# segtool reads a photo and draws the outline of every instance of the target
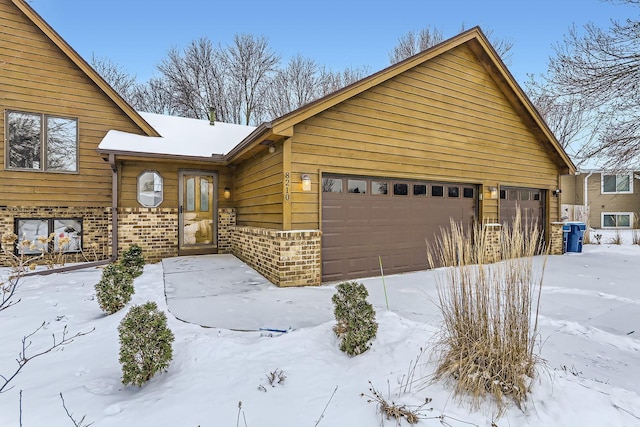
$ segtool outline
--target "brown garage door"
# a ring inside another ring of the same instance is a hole
[[[539,228],[544,233],[545,219],[545,190],[528,188],[514,187],[502,187],[500,193],[500,221],[511,226],[516,215],[517,210],[520,209],[523,224],[531,224],[536,223]]]
[[[427,269],[426,240],[433,240],[434,234],[439,234],[441,227],[448,227],[451,219],[469,225],[475,220],[477,191],[475,185],[410,181],[379,178],[325,175],[323,179],[322,220],[322,255],[323,281],[330,281],[380,275],[379,255],[382,259],[385,274],[390,274]]]

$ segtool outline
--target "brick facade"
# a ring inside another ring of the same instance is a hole
[[[134,208],[118,208],[118,249],[119,253],[135,244],[141,247],[147,264],[157,262],[165,258],[178,256],[178,208],[149,208],[138,207]]]
[[[236,223],[236,211],[232,208],[220,208],[218,211],[218,253],[232,253],[232,233]]]
[[[564,223],[560,222],[552,222],[549,235],[550,242],[549,243],[549,253],[552,255],[559,255],[563,254],[564,250],[563,233],[563,227]]]
[[[64,262],[77,262],[103,260],[109,258],[111,251],[111,208],[107,207],[0,207],[0,235],[15,233],[15,219],[61,219],[82,218],[82,243],[83,253],[72,253],[64,255]],[[0,253],[0,265],[10,265],[12,261],[11,256],[6,254],[4,249]]]
[[[232,234],[232,253],[245,262],[273,283],[281,287],[317,285],[321,285],[321,232],[317,230],[303,231],[283,231],[252,227],[234,227]]]
[[[483,243],[485,260],[484,258],[484,263],[493,263],[499,261],[501,257],[502,247],[501,243],[502,235],[502,225],[495,223],[483,224],[483,237],[485,240]]]

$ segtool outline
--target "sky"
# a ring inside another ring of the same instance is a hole
[[[512,56],[507,65],[521,86],[530,74],[538,75],[546,72],[548,59],[553,53],[553,46],[561,41],[571,25],[581,26],[590,21],[606,29],[612,19],[637,18],[640,8],[595,0],[539,0],[532,2],[517,0],[397,0],[392,2],[333,0],[314,2],[275,0],[270,2],[247,0],[241,2],[193,0],[170,1],[126,0],[95,1],[79,0],[31,0],[30,4],[66,41],[88,61],[94,56],[108,59],[136,76],[140,83],[157,74],[156,68],[171,47],[183,48],[196,39],[207,37],[215,44],[228,45],[235,34],[246,33],[266,37],[273,51],[281,57],[283,65],[293,56],[299,54],[335,71],[350,67],[366,68],[371,74],[389,65],[389,54],[401,36],[410,31],[432,26],[441,30],[447,39],[459,33],[463,25],[467,29],[477,25],[493,32],[495,37],[512,40]]]
[[[376,402],[369,402],[373,386],[386,401],[413,409],[431,399],[422,409],[420,426],[467,427],[471,426],[620,427],[640,426],[640,288],[637,280],[640,246],[632,243],[632,230],[622,230],[623,245],[609,244],[616,231],[604,230],[601,245],[584,245],[582,252],[548,257],[544,271],[535,354],[541,357],[529,397],[522,410],[511,404],[499,419],[490,400],[483,401],[479,410],[471,410],[467,400],[457,401],[452,395],[453,383],[428,381],[436,366],[434,349],[442,326],[436,287],[446,278],[445,269],[385,276],[384,287],[380,277],[362,279],[376,313],[379,328],[368,352],[352,358],[339,351],[339,342],[332,329],[335,324],[331,300],[336,285],[301,288],[277,288],[231,255],[174,258],[144,266],[144,273],[134,281],[135,294],[125,308],[107,317],[98,307],[94,288],[102,272],[98,267],[22,279],[15,298],[21,300],[0,313],[0,375],[8,378],[15,371],[22,338],[46,322],[43,328],[28,338],[27,357],[51,346],[53,333],[59,340],[65,327],[70,335],[89,332],[63,347],[29,361],[0,396],[0,426],[33,426],[64,427],[73,425],[63,408],[60,394],[77,425],[101,427],[142,426],[342,427],[410,425],[380,418]],[[167,315],[167,324],[174,334],[173,359],[166,372],[159,373],[141,387],[122,384],[117,326],[131,307],[151,300]],[[535,257],[534,276],[539,277],[544,257]],[[272,384],[267,377],[273,373],[285,381]],[[229,328],[256,329],[259,325],[271,329],[241,332]],[[9,269],[0,267],[0,280],[8,277]]]

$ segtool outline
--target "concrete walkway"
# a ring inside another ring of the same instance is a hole
[[[163,260],[165,291],[169,311],[178,319],[207,327],[249,331],[260,330],[290,330],[317,325],[333,320],[333,307],[331,299],[336,289],[332,286],[293,288],[278,288],[233,255],[223,254],[169,258]]]

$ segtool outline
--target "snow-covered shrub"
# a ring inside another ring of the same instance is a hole
[[[133,282],[133,278],[129,272],[118,263],[112,263],[103,269],[101,280],[95,286],[97,300],[101,309],[107,314],[112,314],[120,310],[130,301],[134,291]]]
[[[376,336],[378,325],[375,319],[375,311],[372,305],[366,301],[368,294],[366,287],[361,283],[353,281],[341,283],[337,287],[337,293],[333,295],[332,300],[334,304],[334,314],[337,322],[333,329],[340,340],[340,350],[351,356],[362,354],[370,348],[371,342]]]
[[[120,355],[119,360],[122,366],[122,381],[124,385],[132,384],[141,386],[150,379],[158,372],[166,369],[172,359],[172,345],[174,338],[172,331],[168,328],[166,316],[163,312],[158,310],[157,305],[153,302],[148,302],[142,305],[133,306],[118,326],[120,345]]]
[[[142,254],[142,249],[137,245],[133,245],[123,252],[119,261],[123,268],[127,270],[134,279],[142,274],[145,263],[144,258]]]

